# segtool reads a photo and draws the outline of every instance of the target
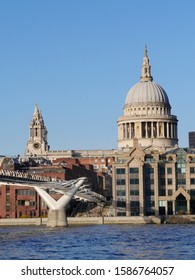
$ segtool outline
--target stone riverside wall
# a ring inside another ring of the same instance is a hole
[[[68,225],[87,225],[108,224],[143,224],[156,223],[160,223],[160,219],[159,219],[155,217],[69,217],[67,218],[68,222]],[[47,221],[47,218],[20,218],[16,219],[0,219],[0,226],[10,226],[19,225],[17,226],[24,225],[46,225]]]
[[[160,224],[161,220],[157,217],[152,216],[136,217],[138,216],[134,217],[69,217],[67,218],[68,222],[68,225],[88,225],[109,224],[152,224],[150,223]],[[16,226],[35,225],[39,226],[40,225],[46,225],[47,223],[47,218],[20,218],[16,219],[0,219],[0,226]],[[165,219],[165,222],[170,223],[195,223],[195,215],[187,215],[183,216],[169,216],[169,218]]]
[[[47,219],[47,218],[42,219],[40,218],[19,218],[15,219],[9,218],[11,219],[0,219],[0,226],[17,226],[34,225],[42,225],[40,224],[46,225]]]

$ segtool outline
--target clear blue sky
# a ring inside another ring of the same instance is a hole
[[[172,114],[177,115],[179,122],[179,145],[183,147],[188,146],[188,132],[195,130],[195,15],[195,0],[190,0],[183,1],[131,0],[38,0],[0,0],[0,95],[1,99],[0,121],[1,125],[0,134],[0,154],[11,155],[24,155],[26,144],[29,137],[29,125],[36,102],[42,111],[45,123],[48,130],[48,141],[52,150],[61,149],[106,149],[117,148],[117,118],[123,114],[123,107],[128,90],[139,80],[145,44],[147,44],[154,80],[164,87],[169,97],[172,108]]]

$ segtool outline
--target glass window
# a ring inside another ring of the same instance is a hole
[[[18,206],[24,206],[25,204],[25,200],[18,200]]]
[[[191,178],[190,180],[190,184],[195,184],[195,178]]]
[[[160,175],[165,175],[165,168],[164,167],[160,167]]]
[[[172,196],[173,191],[172,190],[168,190],[168,196]]]
[[[179,185],[185,185],[186,183],[186,179],[182,178],[181,178],[177,179],[178,186]]]
[[[144,169],[145,173],[146,174],[154,174],[154,168],[150,167],[145,167],[145,171]]]
[[[165,178],[160,178],[160,184],[161,186],[165,186]]]
[[[166,201],[162,200],[159,201],[159,206],[161,207],[165,207],[166,205]]]
[[[133,196],[139,195],[139,190],[130,190],[130,195]]]
[[[126,195],[126,191],[124,190],[117,190],[117,196],[125,196]]]
[[[153,196],[154,194],[154,190],[150,189],[146,189],[145,191],[145,195],[148,196]]]
[[[30,201],[30,207],[35,207],[35,201]]]
[[[6,194],[10,193],[10,186],[6,186]]]
[[[195,198],[195,190],[190,190],[190,196],[194,196]]]
[[[139,168],[130,168],[130,174],[138,174],[139,172]]]
[[[116,174],[125,174],[125,168],[117,168],[116,170]]]
[[[195,167],[190,167],[190,174],[195,174]]]
[[[186,164],[184,163],[178,163],[177,166],[177,172],[178,174],[182,174],[186,173]]]
[[[167,174],[172,174],[172,168],[168,167],[167,170]]]
[[[117,201],[117,207],[126,207],[126,201]]]
[[[165,189],[160,189],[159,192],[159,196],[165,196],[166,194]]]
[[[130,181],[130,185],[139,184],[139,179],[137,178],[131,178]]]
[[[145,161],[149,163],[153,163],[154,162],[154,158],[150,155],[146,155],[145,160]]]
[[[125,179],[117,179],[117,180],[116,184],[119,185],[125,185],[126,184]]]
[[[130,201],[130,206],[131,216],[139,216],[139,211],[140,213],[139,208],[139,201]]]
[[[172,178],[168,178],[167,183],[169,184],[167,185],[172,185]]]

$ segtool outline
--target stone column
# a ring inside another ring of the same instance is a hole
[[[132,138],[131,131],[131,123],[129,123],[129,138],[131,139]]]
[[[129,130],[130,125],[131,124],[127,123],[127,139],[129,139],[129,135],[130,129]]]
[[[174,137],[176,140],[177,136],[176,123],[175,124],[174,122]]]
[[[162,122],[162,137],[165,138],[165,124],[166,123]]]
[[[131,138],[134,138],[135,136],[135,123],[131,123]]]
[[[171,138],[173,139],[174,138],[173,135],[173,123],[171,123]]]
[[[154,130],[153,125],[153,120],[151,123],[151,138],[155,138],[154,137],[153,128]]]
[[[167,122],[167,138],[171,137],[169,135],[169,122]]]
[[[123,124],[123,139],[125,139],[125,124]]]
[[[148,138],[148,126],[146,121],[145,124],[145,134],[146,136],[144,137]]]
[[[159,138],[159,122],[157,122],[157,138]]]

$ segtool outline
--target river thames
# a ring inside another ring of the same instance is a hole
[[[0,259],[3,260],[152,260],[160,260],[164,259],[179,260],[195,260],[195,224],[168,224],[158,225],[148,224],[146,225],[106,225],[84,226],[70,226],[66,228],[50,228],[42,226],[14,226],[0,227]]]

